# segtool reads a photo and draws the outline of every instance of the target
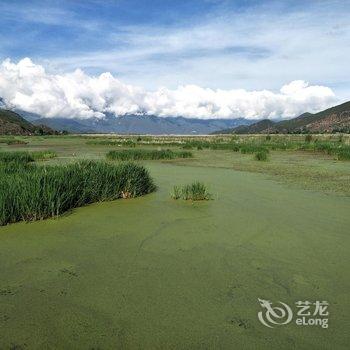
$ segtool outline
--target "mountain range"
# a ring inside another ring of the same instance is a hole
[[[227,134],[231,133],[240,134],[256,134],[261,133],[265,134],[272,133],[333,133],[335,132],[350,133],[350,101],[344,103],[327,109],[317,113],[304,113],[297,117],[292,119],[279,121],[278,122],[267,119],[262,120],[249,125],[243,125],[214,132],[216,134]]]
[[[56,130],[64,130],[74,133],[107,133],[130,134],[146,134],[159,135],[164,134],[193,135],[209,134],[215,131],[228,128],[232,128],[241,125],[248,125],[254,122],[243,118],[233,119],[201,119],[178,117],[160,117],[153,115],[140,115],[130,114],[116,117],[112,114],[106,114],[105,118],[73,119],[69,118],[36,118],[34,114],[29,115],[24,113],[21,113],[34,124],[44,124]]]
[[[178,117],[160,117],[153,115],[138,115],[132,114],[121,116],[117,116],[107,113],[105,118],[91,118],[87,119],[69,118],[43,118],[39,115],[19,110],[8,110],[0,97],[0,134],[30,135],[35,134],[53,134],[65,131],[73,133],[107,133],[130,134],[150,134],[154,135],[169,134],[179,135],[224,134],[234,133],[239,134],[278,133],[328,133],[337,132],[350,133],[350,101],[333,107],[317,113],[305,113],[293,119],[276,121],[266,119],[258,121],[241,118],[231,119],[201,119]]]

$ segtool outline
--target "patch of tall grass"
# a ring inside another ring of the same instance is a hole
[[[254,156],[254,159],[258,161],[267,161],[268,159],[268,152],[267,154],[266,150],[263,150],[256,152]]]
[[[249,143],[241,145],[240,150],[241,153],[244,154],[251,154],[259,152],[263,152],[267,153],[269,152],[267,147],[259,144]]]
[[[104,162],[83,161],[74,164],[50,166],[38,166],[34,164],[29,164],[25,161],[21,162],[16,161],[17,168],[12,167],[8,169],[5,163],[0,168],[0,225],[21,221],[33,221],[57,216],[71,209],[95,202],[140,196],[155,191],[155,186],[148,172],[144,167],[132,163],[112,164]]]
[[[32,162],[34,161],[34,157],[28,152],[0,152],[0,162],[3,163],[15,162],[24,163]]]
[[[306,135],[305,139],[302,141],[291,140],[283,138],[266,138],[263,140],[235,141],[219,143],[221,142],[197,141],[192,141],[185,144],[186,148],[201,147],[216,150],[228,150],[239,151],[243,154],[250,154],[263,152],[268,154],[270,150],[305,150],[325,153],[329,155],[334,155],[339,160],[350,160],[349,153],[350,146],[338,140],[334,141],[319,141],[310,135]]]
[[[4,163],[13,162],[22,162],[26,163],[31,162],[38,160],[44,160],[56,157],[57,155],[54,151],[46,150],[44,151],[40,151],[26,152],[22,151],[14,152],[0,152],[0,162]]]
[[[190,200],[195,201],[204,200],[208,200],[212,199],[212,195],[208,192],[207,187],[202,183],[197,181],[190,184],[185,185],[181,187],[178,186],[174,186],[171,195],[172,198],[177,200],[178,199]]]
[[[119,146],[134,147],[136,146],[136,142],[134,140],[130,139],[124,140],[119,140],[108,139],[104,140],[91,140],[86,142],[87,145],[91,145],[110,146]]]
[[[46,150],[42,151],[35,151],[30,153],[34,160],[44,160],[51,159],[57,157],[57,156],[56,152],[49,150]]]
[[[316,142],[304,143],[299,146],[300,151],[301,150],[307,150],[311,151],[320,152],[330,155],[334,155],[336,159],[341,160],[350,160],[350,146],[339,142],[318,142],[314,141]]]
[[[310,143],[311,142],[313,138],[311,134],[307,134],[305,137],[305,142]]]
[[[343,147],[345,148],[341,148],[338,150],[336,155],[338,160],[350,160],[350,147]]]
[[[168,149],[166,150],[158,150],[136,149],[127,149],[123,150],[117,150],[109,151],[106,156],[108,160],[119,160],[123,161],[128,160],[157,160],[166,159],[185,158],[189,158],[193,157],[193,153],[186,151],[173,151]]]
[[[288,136],[267,135],[259,137],[253,136],[238,137],[237,135],[229,138],[215,138],[173,137],[169,138],[161,137],[127,137],[101,140],[95,139],[88,141],[89,144],[112,145],[124,146],[149,145],[168,147],[173,146],[179,146],[186,150],[196,149],[200,150],[204,149],[221,150],[240,152],[244,154],[253,154],[265,150],[267,152],[276,150],[277,151],[291,150],[293,151],[302,150],[320,152],[335,156],[336,159],[343,160],[347,160],[347,155],[346,147],[350,147],[344,141],[343,135],[331,138],[327,138],[319,136],[317,138],[313,135],[307,134],[308,135]]]
[[[86,145],[107,146],[132,147],[136,147],[137,145],[160,146],[178,146],[184,143],[181,141],[166,141],[165,139],[157,140],[151,137],[143,136],[143,137],[139,136],[135,138],[121,138],[119,137],[103,139],[94,139],[86,141]]]
[[[0,174],[4,173],[7,174],[13,174],[21,171],[22,172],[26,171],[31,169],[32,163],[24,162],[17,160],[11,160],[13,161],[4,162],[0,162]],[[1,175],[0,177],[0,182],[1,180]]]
[[[181,147],[184,149],[191,149],[196,148],[201,150],[202,149],[224,150],[240,151],[239,150],[239,145],[234,142],[228,142],[212,141],[192,140],[189,141],[185,142],[183,146]]]
[[[0,138],[0,143],[4,143],[8,145],[13,145],[26,144],[29,143],[23,140],[12,138]]]
[[[175,186],[174,185],[173,190],[170,195],[171,195],[172,198],[176,200],[181,198],[182,194],[182,188],[178,186]]]

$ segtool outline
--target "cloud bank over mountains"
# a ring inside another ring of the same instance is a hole
[[[141,113],[160,116],[178,116],[207,119],[212,118],[233,118],[244,117],[248,119],[279,118],[289,118],[294,117],[306,111],[315,112],[329,107],[337,102],[336,96],[331,89],[325,86],[311,85],[301,80],[295,80],[285,85],[277,92],[267,90],[249,91],[242,89],[225,90],[204,88],[196,85],[184,85],[172,90],[164,87],[154,91],[148,91],[140,87],[129,85],[122,82],[109,73],[103,73],[98,76],[91,76],[78,69],[71,73],[59,74],[49,74],[43,66],[33,63],[30,58],[25,58],[16,63],[7,58],[0,64],[0,95],[8,106],[39,114],[44,117],[85,118],[97,117],[103,118],[105,111],[117,115],[134,114]]]

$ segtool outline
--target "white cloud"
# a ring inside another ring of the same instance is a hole
[[[52,67],[68,72],[78,66],[86,71],[97,73],[110,70],[125,82],[153,89],[163,86],[174,89],[179,85],[193,84],[215,88],[277,89],[287,82],[300,79],[332,87],[340,98],[347,100],[350,90],[347,78],[350,73],[348,58],[350,54],[350,25],[349,18],[350,1],[326,0],[328,1],[263,1],[251,6],[244,6],[239,10],[224,5],[201,16],[194,16],[193,20],[181,15],[173,25],[152,22],[133,25],[116,25],[104,26],[105,32],[96,32],[95,37],[105,44],[86,48],[86,40],[81,40],[85,47],[75,47],[73,52],[68,52],[65,47],[46,58]]]
[[[227,90],[203,88],[196,85],[188,85],[180,86],[175,89],[161,88],[154,91],[148,91],[142,88],[123,83],[109,73],[104,73],[98,76],[90,76],[78,69],[72,73],[60,74],[51,74],[45,71],[44,67],[33,63],[28,57],[15,64],[8,59],[2,62],[0,69],[0,95],[8,105],[47,117],[85,118],[102,117],[104,112],[110,112],[120,115],[131,113],[141,113],[154,114],[160,116],[179,116],[199,118],[229,118],[244,117],[253,119],[260,118],[293,117],[307,111],[314,112],[328,107],[336,102],[335,95],[330,88],[323,86],[313,86],[301,80],[297,80],[285,85],[277,92],[267,90],[249,91],[242,89]]]

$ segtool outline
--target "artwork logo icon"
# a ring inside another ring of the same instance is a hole
[[[263,325],[267,327],[272,328],[276,325],[284,325],[290,323],[293,317],[293,313],[291,309],[287,304],[279,301],[278,306],[273,306],[271,301],[266,300],[262,299],[258,299],[261,306],[265,310],[258,312],[258,319]]]

